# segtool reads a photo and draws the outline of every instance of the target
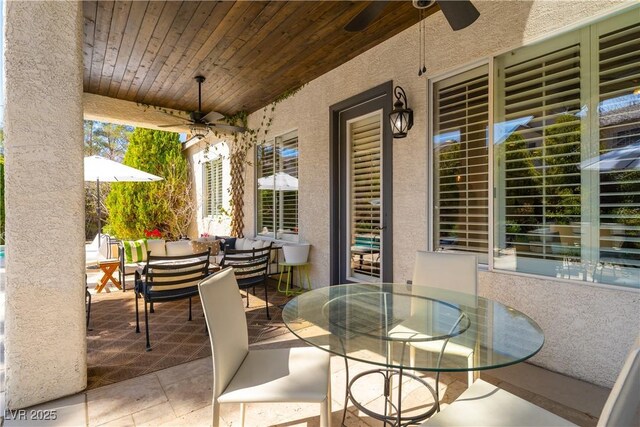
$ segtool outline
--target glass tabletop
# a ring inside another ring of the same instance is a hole
[[[462,371],[492,369],[524,361],[537,353],[544,343],[544,334],[535,321],[517,310],[486,298],[434,288],[401,284],[347,284],[320,288],[301,294],[287,303],[283,312],[284,322],[293,333],[305,342],[335,354],[359,361],[383,366],[428,371]]]

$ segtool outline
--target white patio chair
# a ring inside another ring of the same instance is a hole
[[[477,296],[477,259],[475,255],[444,252],[435,252],[417,251],[415,260],[412,284],[412,293],[433,298],[426,287],[453,291],[468,294],[474,297]],[[416,350],[439,354],[442,350],[445,341],[424,341],[409,343],[410,349],[410,364],[414,366],[416,354]],[[466,358],[470,370],[473,366],[474,349],[454,342],[450,341],[446,344],[445,354]],[[404,325],[400,324],[389,333],[404,334],[410,332]],[[474,371],[468,370],[468,386],[474,383]],[[475,304],[474,300],[470,297],[469,304]],[[415,316],[419,316],[423,313],[411,313]]]
[[[248,336],[246,319],[242,301],[232,267],[228,267],[202,281],[199,285],[199,291],[210,336],[213,359],[213,403],[212,414],[214,427],[219,426],[220,404],[233,403],[241,403],[241,424],[244,425],[246,403],[254,403],[307,402],[312,403],[320,403],[320,426],[330,426],[331,407],[329,354],[314,348],[297,348],[254,350],[248,350]]]
[[[573,426],[576,425],[548,411],[482,380],[478,380],[453,403],[421,425],[430,427],[443,426],[518,426]],[[598,427],[613,426],[619,427],[640,425],[640,347],[636,344],[635,348],[629,354],[623,367],[605,404],[597,424]]]

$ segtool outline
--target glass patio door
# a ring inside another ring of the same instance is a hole
[[[392,136],[388,117],[393,104],[393,82],[389,81],[330,106],[331,145],[330,204],[331,212],[330,225],[330,284],[361,282],[378,282],[387,283],[393,281],[393,227],[392,208],[393,188]]]
[[[355,281],[381,282],[382,274],[382,232],[383,228],[382,217],[383,202],[382,193],[382,110],[346,121],[347,148],[346,195],[346,230],[348,246],[345,251],[346,259],[344,263],[346,280]]]

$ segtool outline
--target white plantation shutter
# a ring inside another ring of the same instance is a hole
[[[380,114],[375,114],[368,117],[354,121],[349,125],[351,147],[349,160],[350,178],[351,235],[352,239],[351,244],[361,252],[356,258],[356,262],[353,266],[352,277],[355,273],[371,277],[380,278],[381,215],[381,161],[382,151]],[[359,262],[360,255],[365,262]]]
[[[275,229],[274,225],[275,223],[275,204],[274,191],[270,190],[258,189],[257,218],[258,227],[257,232],[260,233],[265,228],[268,232],[273,233]],[[274,145],[265,143],[257,148],[257,162],[258,168],[257,179],[270,176],[275,175],[274,156]]]
[[[298,191],[288,188],[278,188],[277,175],[286,174],[290,178],[289,182],[295,182],[298,178],[298,144],[297,131],[276,137],[273,141],[266,142],[257,148],[257,180],[268,178],[265,182],[271,180],[270,188],[263,188],[258,184],[257,193],[258,197],[257,210],[257,233],[263,236],[292,241],[296,241],[298,233]]]
[[[599,55],[598,60],[599,75],[598,85],[599,155],[600,205],[600,255],[605,261],[635,268],[640,267],[640,85],[640,22],[635,24],[601,34],[598,38]]]
[[[581,105],[581,63],[579,42],[549,50],[542,54],[535,48],[500,61],[498,91],[500,102],[495,142],[500,144],[500,155],[498,162],[502,172],[500,183],[504,233],[502,240],[517,245],[517,256],[541,259],[560,260],[573,249],[575,229],[580,229],[581,213]]]
[[[211,215],[212,208],[211,191],[213,185],[212,181],[211,166],[211,162],[204,162],[203,167],[203,218]]]
[[[434,201],[434,248],[478,253],[481,262],[487,262],[489,236],[488,221],[488,178],[488,138],[487,131],[489,116],[489,90],[488,67],[484,66],[454,77],[436,82],[434,86],[433,115]]]
[[[293,234],[297,234],[298,222],[298,191],[278,191],[276,195],[277,201],[279,208],[279,229],[286,230]],[[292,177],[298,179],[298,141],[296,133],[292,133],[277,139],[278,145],[279,171],[287,174]]]
[[[203,203],[203,216],[208,216],[219,215],[223,206],[223,181],[222,158],[216,158],[216,159],[206,162],[203,167],[204,189],[203,194],[204,198]]]

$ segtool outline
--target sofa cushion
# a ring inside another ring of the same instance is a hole
[[[248,240],[244,238],[237,238],[235,242],[235,250],[243,250],[247,249],[245,246],[245,242]]]
[[[166,256],[179,256],[190,255],[194,253],[192,249],[191,242],[188,240],[178,240],[180,241],[168,242],[166,244]]]
[[[200,253],[205,252],[210,248],[210,255],[214,256],[218,254],[220,250],[220,242],[222,241],[216,240],[212,240],[197,239],[191,241],[191,244],[193,253]]]
[[[134,241],[124,241],[122,242],[124,250],[125,259],[125,263],[134,263],[144,261],[146,261],[147,257],[147,239],[141,239]]]
[[[166,241],[163,239],[147,239],[147,248],[153,256],[166,256],[166,250],[165,245]]]
[[[272,242],[265,240],[256,240],[248,238],[240,238],[236,240],[235,247],[236,250],[241,250],[260,249],[268,246]]]

